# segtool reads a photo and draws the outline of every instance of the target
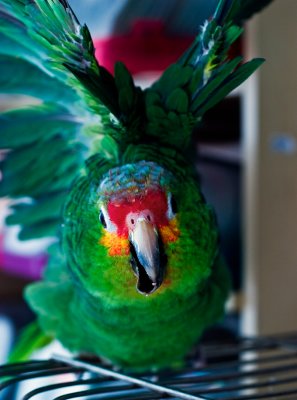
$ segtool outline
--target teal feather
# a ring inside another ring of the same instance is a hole
[[[61,210],[63,207],[68,192],[60,191],[47,194],[47,197],[42,197],[38,198],[36,204],[32,203],[26,204],[16,204],[11,207],[13,213],[7,217],[6,222],[9,225],[18,225],[23,224],[30,225],[38,223],[40,221],[48,221],[52,219],[56,219],[56,226],[61,217]]]

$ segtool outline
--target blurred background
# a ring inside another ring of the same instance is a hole
[[[237,54],[243,54],[246,59],[259,56],[266,58],[266,64],[243,85],[207,114],[202,124],[194,131],[194,138],[197,168],[205,196],[216,210],[220,229],[222,250],[230,267],[233,280],[233,293],[228,306],[228,315],[223,325],[236,335],[261,334],[297,331],[297,216],[297,75],[297,0],[275,0],[269,7],[248,22],[245,33],[232,51]],[[126,64],[135,77],[139,85],[145,86],[149,84],[188,47],[203,22],[213,12],[217,0],[164,0],[157,2],[153,0],[83,0],[69,0],[80,21],[87,23],[95,40],[96,54],[100,63],[111,70],[115,61],[120,60]],[[39,279],[46,261],[46,241],[31,241],[23,244],[17,240],[17,230],[6,227],[4,221],[9,200],[5,199],[0,202],[0,330],[1,334],[0,361],[4,360],[13,342],[16,332],[34,317],[22,299],[22,288],[30,281]],[[2,108],[8,107],[3,96],[0,103]]]

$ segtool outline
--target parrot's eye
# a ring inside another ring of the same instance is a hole
[[[177,205],[176,201],[174,197],[171,193],[169,193],[168,198],[168,218],[170,219],[174,218],[174,217],[178,211],[177,209]]]
[[[107,210],[103,204],[100,209],[99,216],[99,220],[104,229],[105,229],[109,232],[116,232],[117,228],[115,224],[111,221]]]
[[[171,196],[171,207],[173,214],[176,214],[177,212],[177,205],[175,197]]]
[[[106,221],[104,215],[102,211],[100,211],[99,218],[99,220],[103,227],[106,228],[107,226]]]

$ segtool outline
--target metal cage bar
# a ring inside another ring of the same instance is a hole
[[[199,359],[194,357],[189,360],[185,369],[178,371],[168,371],[153,375],[137,376],[126,375],[103,367],[102,363],[81,359],[76,359],[54,356],[51,360],[43,361],[33,361],[0,367],[0,397],[9,387],[16,386],[25,381],[31,382],[31,389],[19,399],[26,400],[36,399],[43,394],[47,400],[94,399],[122,399],[153,400],[162,398],[192,400],[209,400],[213,399],[230,400],[277,399],[283,400],[297,398],[297,333],[256,338],[244,338],[233,344],[223,345],[218,344],[200,345],[198,353]],[[34,381],[39,378],[44,378],[44,384],[34,387]],[[59,381],[46,381],[58,377]],[[9,400],[13,399],[10,394]]]

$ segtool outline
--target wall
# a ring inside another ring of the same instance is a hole
[[[245,165],[245,292],[246,298],[243,314],[243,332],[266,334],[297,330],[297,116],[297,0],[275,0],[272,5],[250,22],[246,36],[247,56],[263,56],[267,61],[260,71],[245,86],[243,98],[243,126]]]

